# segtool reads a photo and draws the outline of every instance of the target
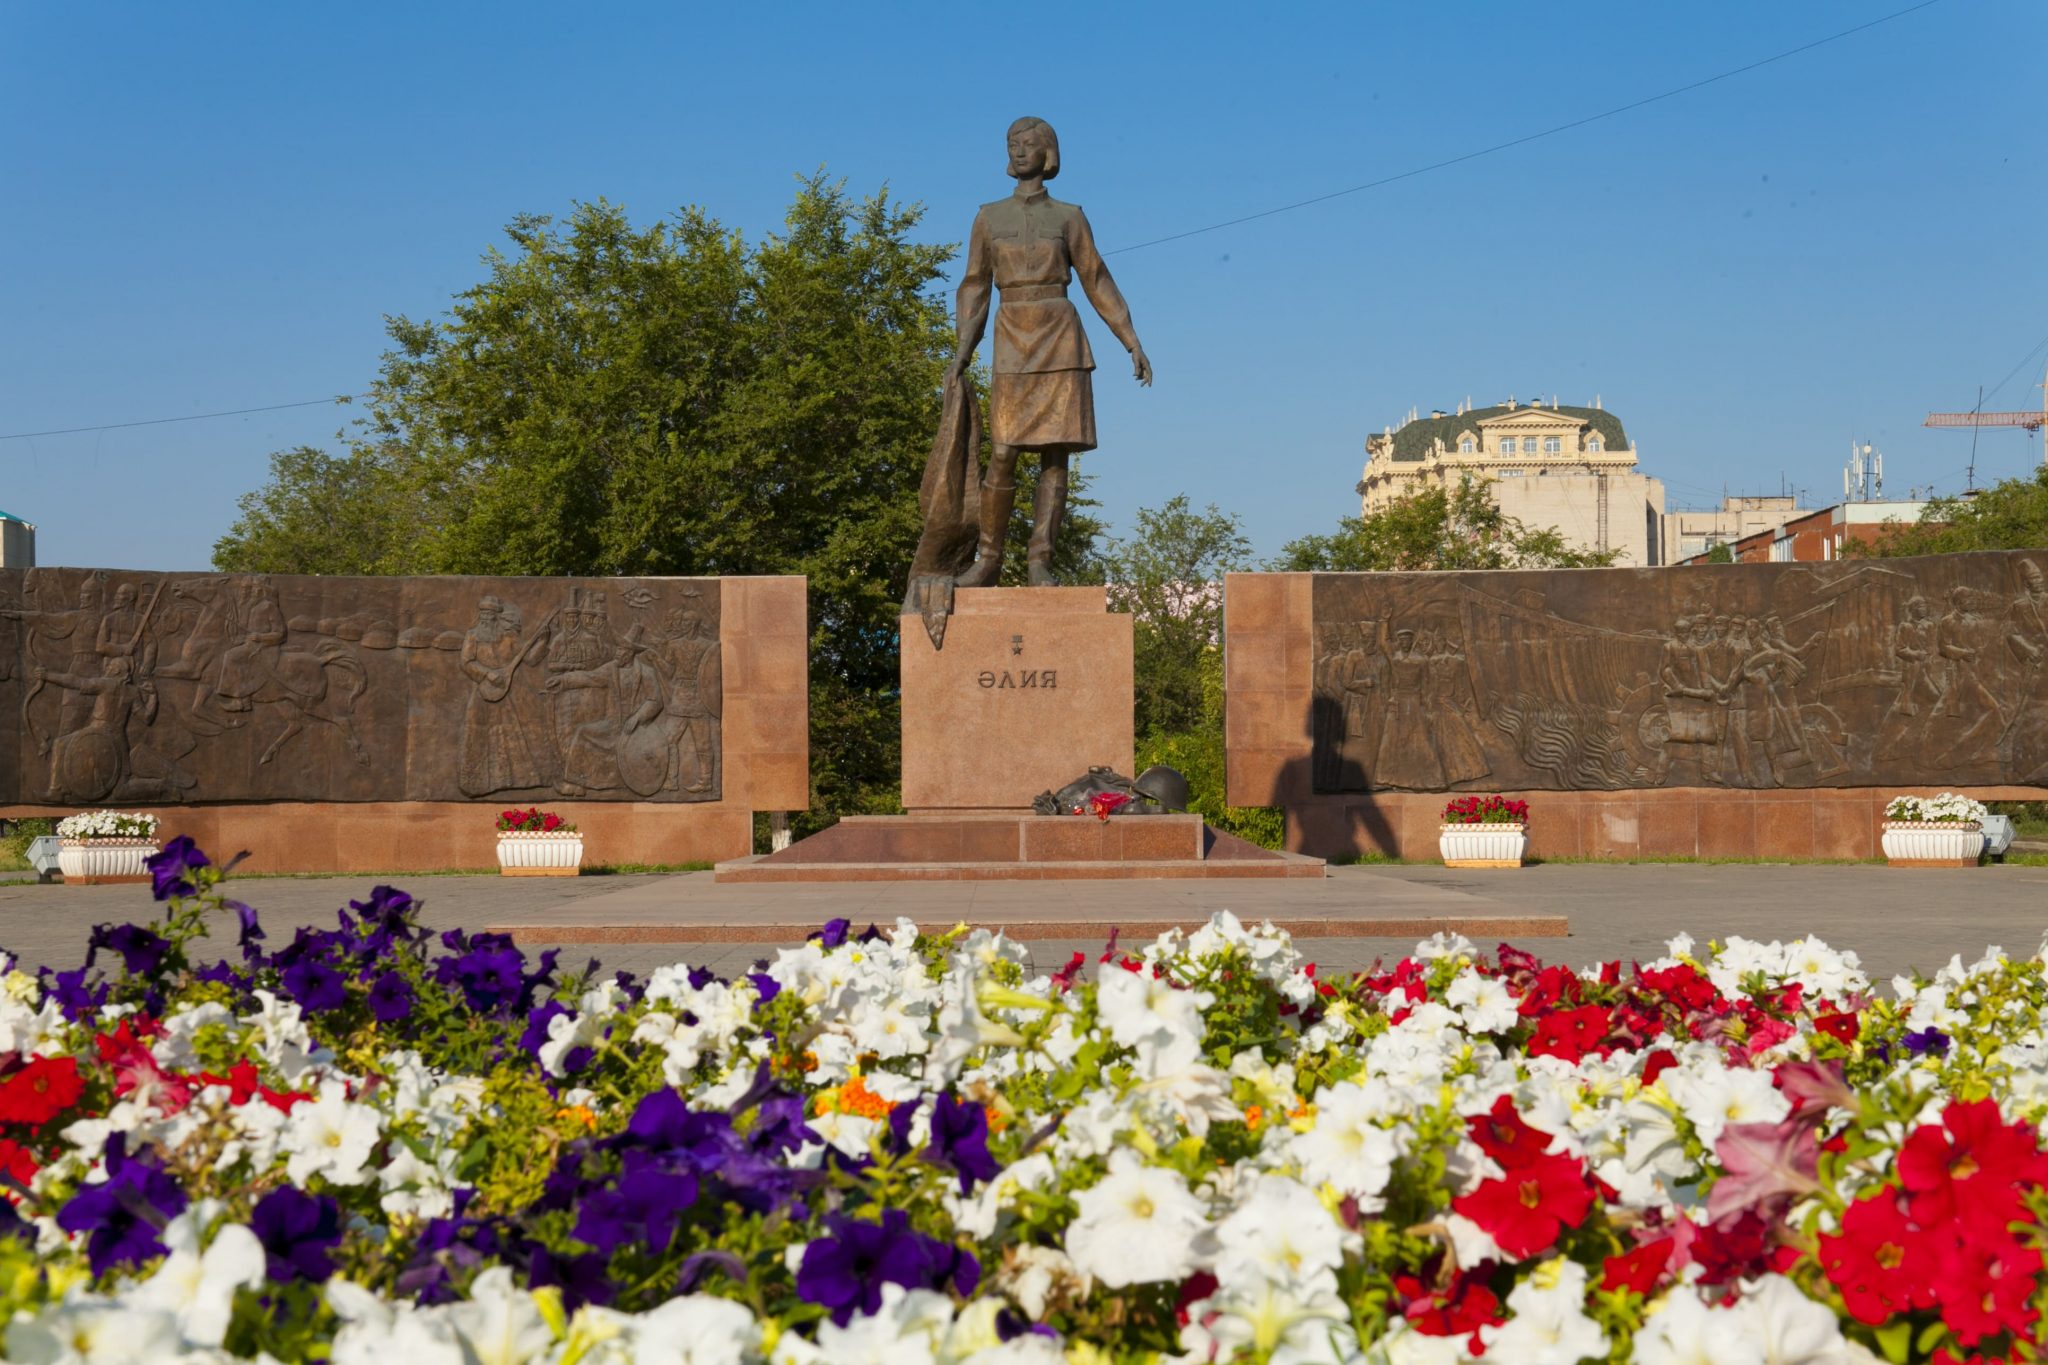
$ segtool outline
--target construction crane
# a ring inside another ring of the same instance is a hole
[[[2044,378],[2044,409],[1998,412],[1971,411],[1929,414],[1924,424],[1927,428],[2021,428],[2033,433],[2048,427],[2048,378]],[[2044,440],[2043,463],[2048,465],[2048,440]]]

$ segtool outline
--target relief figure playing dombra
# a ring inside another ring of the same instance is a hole
[[[457,772],[458,787],[468,796],[553,785],[553,754],[541,734],[541,721],[530,691],[513,687],[519,667],[530,660],[546,637],[538,634],[531,643],[521,640],[522,619],[518,607],[490,594],[479,600],[476,623],[465,637],[460,657],[461,670],[473,685],[466,707]]]
[[[1020,452],[1037,451],[1040,463],[1028,559],[1031,585],[1054,584],[1053,553],[1067,498],[1070,456],[1097,447],[1091,375],[1095,362],[1078,313],[1066,295],[1070,277],[1076,278],[1099,316],[1131,354],[1135,378],[1149,386],[1152,369],[1081,207],[1050,198],[1044,186],[1061,171],[1055,131],[1042,118],[1020,118],[1008,129],[1008,174],[1019,182],[1011,197],[983,205],[972,224],[956,306],[958,349],[946,375],[949,386],[960,384],[989,320],[992,290],[997,292],[989,400],[991,459],[981,482],[977,561],[956,579],[960,586],[993,586],[999,577],[1015,494],[1015,469]]]

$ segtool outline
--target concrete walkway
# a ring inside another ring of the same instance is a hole
[[[786,886],[720,886],[707,874],[510,879],[488,876],[412,876],[393,879],[422,900],[430,926],[513,930],[530,948],[570,940],[562,959],[638,971],[682,959],[730,974],[833,916],[887,925],[903,914],[930,928],[961,922],[1026,925],[1035,960],[1056,965],[1075,948],[1099,953],[1105,925],[1197,924],[1228,907],[1244,919],[1304,923],[1303,949],[1329,969],[1352,969],[1405,952],[1432,922],[1524,923],[1530,931],[1507,935],[1547,959],[1574,963],[1659,956],[1669,936],[1786,938],[1809,934],[1860,952],[1867,970],[1880,978],[1915,967],[1930,971],[1958,952],[1971,959],[1990,943],[2030,955],[2048,932],[2048,866],[1912,871],[1865,865],[1553,864],[1499,872],[1466,872],[1425,865],[1338,867],[1323,881],[1224,882],[898,883]],[[93,922],[148,918],[155,910],[145,888],[0,885],[0,946],[31,964],[76,965]],[[301,924],[332,925],[334,909],[366,893],[375,878],[251,878],[233,883],[235,893],[261,911],[274,946]],[[1569,937],[1554,937],[1557,916],[1569,923]],[[232,948],[232,928],[223,925],[222,947]]]

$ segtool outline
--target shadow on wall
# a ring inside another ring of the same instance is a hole
[[[1312,696],[1307,719],[1308,753],[1286,761],[1278,775],[1272,803],[1283,807],[1287,823],[1286,849],[1335,860],[1371,853],[1400,856],[1400,842],[1392,821],[1370,791],[1365,769],[1356,756],[1345,751],[1346,716],[1343,704],[1333,697]],[[1345,794],[1315,800],[1318,791]]]

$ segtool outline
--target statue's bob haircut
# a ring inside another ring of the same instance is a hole
[[[1006,139],[1021,132],[1035,132],[1046,149],[1047,163],[1042,178],[1049,181],[1058,175],[1060,167],[1060,156],[1057,136],[1051,125],[1041,118],[1026,115],[1014,121],[1007,131]]]

